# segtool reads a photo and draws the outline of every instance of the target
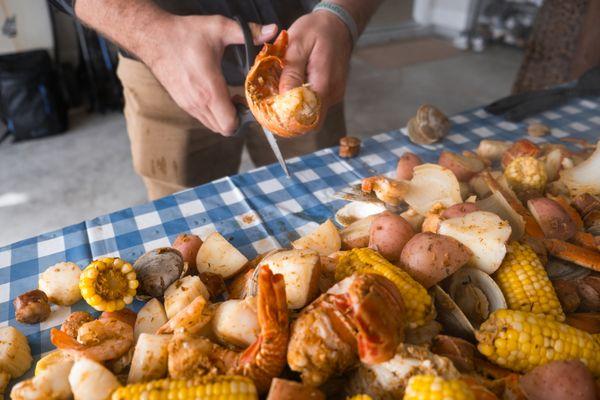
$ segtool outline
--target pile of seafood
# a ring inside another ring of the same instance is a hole
[[[483,140],[475,152],[442,152],[437,164],[425,163],[414,153],[401,155],[394,175],[363,178],[360,187],[344,192],[352,200],[314,230],[291,243],[291,248],[276,249],[250,260],[216,231],[205,238],[181,233],[172,245],[147,252],[132,263],[116,257],[97,258],[81,271],[77,265],[66,261],[50,267],[39,276],[39,289],[22,294],[14,302],[16,320],[26,324],[41,323],[53,312],[50,303],[69,307],[82,299],[98,312],[75,311],[49,334],[55,349],[37,361],[34,377],[15,384],[10,394],[12,399],[295,399],[594,399],[600,396],[600,253],[600,146],[580,142],[580,152],[555,143],[538,146],[526,139],[511,143]],[[23,375],[34,362],[26,338],[15,326],[0,328],[0,387]],[[137,298],[145,302],[136,314],[128,305]]]

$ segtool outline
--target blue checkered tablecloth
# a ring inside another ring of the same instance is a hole
[[[517,125],[488,114],[479,108],[453,116],[452,132],[441,142],[430,146],[418,146],[411,143],[402,130],[383,133],[364,141],[360,155],[352,159],[339,158],[337,148],[324,149],[305,156],[288,160],[291,178],[287,178],[277,164],[259,168],[246,173],[222,179],[145,204],[125,209],[34,237],[0,248],[0,326],[13,325],[27,335],[33,354],[37,357],[53,349],[49,339],[49,329],[57,326],[74,310],[92,310],[82,301],[71,307],[54,307],[49,319],[40,324],[32,325],[21,324],[14,319],[13,299],[22,293],[37,287],[38,274],[57,262],[73,261],[83,268],[93,259],[103,256],[117,256],[132,262],[146,251],[170,244],[179,233],[191,232],[205,238],[210,232],[218,231],[249,258],[277,247],[284,246],[332,216],[344,202],[331,198],[334,192],[367,176],[394,171],[398,157],[405,151],[412,151],[427,161],[435,162],[441,148],[457,152],[476,148],[481,139],[514,140],[526,135],[526,123],[537,121],[552,127],[551,136],[529,139],[535,142],[559,142],[561,138],[575,137],[593,141],[600,139],[600,98],[574,100],[562,107],[546,112]]]

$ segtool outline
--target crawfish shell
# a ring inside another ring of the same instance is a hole
[[[137,259],[133,266],[140,284],[141,289],[144,293],[153,297],[162,297],[166,289],[175,281],[180,278],[184,269],[184,263],[182,254],[178,250],[168,247],[163,247],[147,252]]]

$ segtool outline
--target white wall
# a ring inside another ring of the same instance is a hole
[[[0,33],[0,54],[9,53],[37,48],[53,49],[53,42],[51,26],[48,11],[48,6],[45,0],[0,0],[0,28],[4,22],[7,15],[16,15],[17,37],[10,38]]]
[[[468,22],[469,9],[473,0],[415,0],[413,8],[413,17],[416,22],[427,25],[432,24],[447,30],[456,31],[460,32],[466,29]]]

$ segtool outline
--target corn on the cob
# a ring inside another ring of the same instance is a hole
[[[506,167],[504,171],[504,175],[509,185],[515,192],[521,198],[530,194],[533,195],[541,193],[545,187],[547,182],[547,175],[544,164],[536,158],[528,156],[514,158]]]
[[[458,379],[449,380],[433,375],[414,375],[408,382],[404,397],[404,400],[475,400],[475,396],[466,383]]]
[[[501,309],[494,312],[480,327],[475,335],[478,341],[478,350],[492,361],[501,366],[519,372],[526,372],[538,366],[556,360],[578,359],[585,363],[595,377],[600,377],[600,340],[588,333],[555,320],[550,316],[522,311]]]
[[[355,273],[372,273],[382,275],[394,283],[399,290],[406,308],[407,319],[409,326],[416,327],[424,324],[434,318],[434,310],[432,306],[432,299],[425,288],[417,282],[404,271],[398,267],[389,262],[374,250],[367,248],[356,248],[345,253],[340,259],[335,271],[336,280],[340,280]]]
[[[115,391],[112,396],[112,400],[127,400],[148,399],[165,400],[169,399],[194,400],[258,400],[258,396],[256,388],[253,382],[248,378],[240,376],[213,376],[192,380],[177,380],[167,379],[157,380],[145,383],[128,385],[120,388]]]
[[[369,395],[363,394],[360,394],[349,397],[348,396],[347,400],[374,400]]]
[[[13,379],[21,376],[30,368],[33,360],[31,355],[31,351],[26,338],[17,328],[10,326],[0,327],[0,372],[8,373]]]
[[[506,299],[510,309],[550,315],[559,321],[564,321],[565,316],[554,288],[546,272],[537,255],[529,245],[513,242],[508,245],[508,251],[501,266],[496,272],[494,276]]]
[[[133,300],[139,283],[136,278],[136,274],[131,264],[119,258],[111,258],[107,257],[94,261],[88,265],[80,275],[80,279],[79,286],[82,296],[88,304],[98,311],[106,311],[113,312],[124,308],[126,304],[130,304]]]

